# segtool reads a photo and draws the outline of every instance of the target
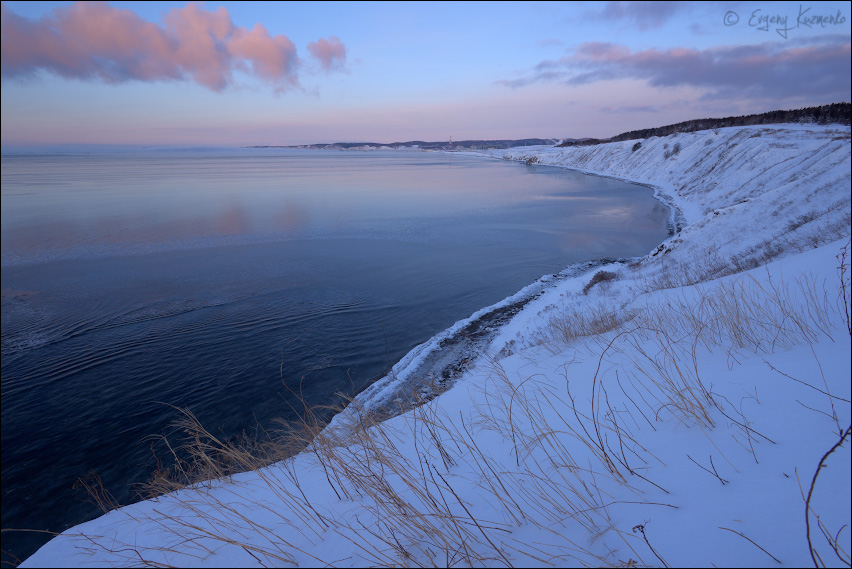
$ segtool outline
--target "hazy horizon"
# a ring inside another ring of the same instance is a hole
[[[538,3],[306,3],[286,4],[151,2],[11,2],[2,3],[2,147],[74,144],[197,146],[297,145],[351,141],[379,142],[543,138],[606,138],[622,132],[699,118],[739,115],[849,101],[852,63],[848,3],[634,2]]]

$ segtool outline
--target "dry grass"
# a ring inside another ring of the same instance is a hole
[[[225,441],[206,430],[189,411],[183,410],[179,426],[184,438],[174,449],[175,467],[158,472],[147,489],[153,492],[170,492],[145,520],[158,530],[160,546],[151,549],[108,542],[93,536],[82,537],[93,550],[108,551],[113,559],[152,566],[199,563],[223,546],[240,549],[249,558],[264,565],[331,564],[341,560],[319,559],[306,551],[305,542],[317,545],[331,533],[350,542],[358,553],[357,564],[384,566],[461,566],[573,563],[588,566],[619,563],[611,552],[590,546],[582,536],[573,541],[570,535],[617,536],[637,560],[634,537],[615,528],[607,510],[616,500],[607,500],[600,487],[607,473],[574,463],[560,432],[547,424],[549,412],[565,413],[569,409],[550,399],[549,411],[541,406],[540,395],[530,392],[530,398],[514,396],[520,412],[510,413],[507,435],[519,435],[516,468],[508,470],[503,462],[483,451],[479,441],[486,423],[502,425],[507,419],[495,407],[478,409],[469,420],[448,418],[435,399],[420,405],[392,425],[365,411],[356,400],[349,404],[335,428],[323,429],[311,413],[286,432],[287,444],[277,449],[272,440],[263,445]],[[303,479],[305,463],[292,456],[269,466],[270,460],[300,445],[316,473],[323,476],[341,504],[358,504],[356,515],[322,509]],[[512,529],[531,526],[552,537],[532,544],[514,537]],[[492,495],[490,511],[475,510],[467,498],[472,489]],[[250,483],[234,472],[253,469],[257,479]],[[259,487],[275,501],[251,498]],[[499,392],[514,389],[503,378]],[[201,476],[210,477],[203,482],[193,482]],[[571,434],[582,441],[582,432]],[[567,427],[571,418],[561,417]]]
[[[652,465],[663,465],[641,442],[642,431],[670,422],[709,433],[722,418],[734,426],[734,439],[757,458],[757,445],[772,442],[701,376],[701,354],[721,350],[731,362],[748,353],[764,354],[834,335],[827,316],[839,304],[826,284],[808,278],[764,284],[744,275],[665,298],[665,303],[651,300],[614,312],[601,306],[559,311],[540,339],[553,354],[579,350],[595,355],[596,369],[592,375],[577,375],[571,357],[564,358],[561,376],[512,377],[497,359],[483,360],[489,369],[468,416],[449,417],[438,398],[427,401],[412,393],[413,410],[390,421],[365,409],[357,399],[351,401],[329,429],[321,419],[327,410],[301,409],[301,421],[257,440],[224,441],[206,430],[189,411],[183,410],[179,426],[184,438],[173,449],[174,467],[158,471],[146,489],[162,497],[143,520],[157,533],[160,547],[146,548],[85,536],[87,547],[110,551],[114,559],[150,565],[198,564],[223,547],[245,556],[246,562],[265,565],[478,566],[550,565],[643,566],[665,558],[665,552],[653,548],[622,519],[613,515],[613,507],[675,508],[672,504],[643,497],[668,492],[653,477]],[[328,539],[348,542],[357,558],[340,559],[316,553]],[[696,465],[721,479],[711,457],[689,457]],[[516,537],[520,535],[548,536],[535,541]],[[848,315],[848,293],[842,293]],[[253,470],[251,478],[236,473]]]
[[[617,279],[618,275],[614,272],[602,270],[595,273],[591,280],[584,286],[583,290],[583,294],[587,295],[591,288],[597,284],[603,282],[611,281]]]
[[[533,343],[543,345],[555,353],[561,351],[562,347],[571,345],[579,339],[601,335],[614,330],[633,319],[635,315],[632,311],[625,309],[619,310],[605,304],[587,304],[579,307],[569,302],[559,309],[555,315],[550,317],[546,326],[542,327],[533,339]]]

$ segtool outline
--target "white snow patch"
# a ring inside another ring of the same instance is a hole
[[[364,412],[389,384],[377,385],[309,449],[290,460],[128,506],[63,532],[23,563],[22,567],[164,564],[177,566],[364,565],[449,565],[812,566],[806,526],[818,558],[827,566],[848,566],[850,547],[850,446],[848,441],[819,464],[850,424],[849,250],[850,189],[850,128],[840,126],[777,125],[720,129],[644,140],[634,153],[634,141],[575,148],[521,148],[491,153],[498,157],[561,166],[649,184],[684,213],[686,227],[640,260],[601,267],[559,280],[529,303],[491,339],[488,349],[453,387],[425,405],[373,426]],[[401,376],[469,318],[409,354],[396,367]],[[810,514],[806,519],[804,498],[817,471]],[[591,280],[601,269],[614,273],[614,278]]]

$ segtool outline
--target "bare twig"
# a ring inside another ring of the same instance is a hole
[[[774,371],[792,380],[802,384],[823,394],[831,398],[836,399],[848,403],[852,402],[852,401],[841,397],[836,396],[832,394],[822,390],[806,382],[798,379],[772,366],[769,362],[764,359],[764,363],[765,363]]]
[[[732,532],[742,537],[757,547],[762,551],[768,555],[779,564],[783,563],[775,557],[762,547],[746,536],[740,532],[727,528],[719,526],[719,530],[720,529]]]
[[[823,456],[820,460],[812,479],[807,497],[805,501],[806,509],[806,534],[810,553],[815,566],[819,568],[816,557],[816,553],[811,540],[810,516],[811,508],[810,504],[813,494],[816,482],[820,472],[829,456],[843,444],[852,431],[852,424],[845,431],[840,438]]]
[[[645,533],[645,525],[641,524],[638,524],[632,528],[633,533],[639,531],[642,535],[648,546],[657,558],[666,568],[670,567],[660,555],[656,551],[650,543]]]
[[[724,485],[730,482],[720,477],[717,472],[716,472],[712,462],[712,454],[710,458],[711,466],[713,466],[713,471],[710,470],[698,463],[687,454],[687,458],[701,468],[709,473],[715,475],[720,481]]]

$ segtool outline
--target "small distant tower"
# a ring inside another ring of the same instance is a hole
[[[452,137],[450,133],[449,140],[449,149],[452,150]]]

